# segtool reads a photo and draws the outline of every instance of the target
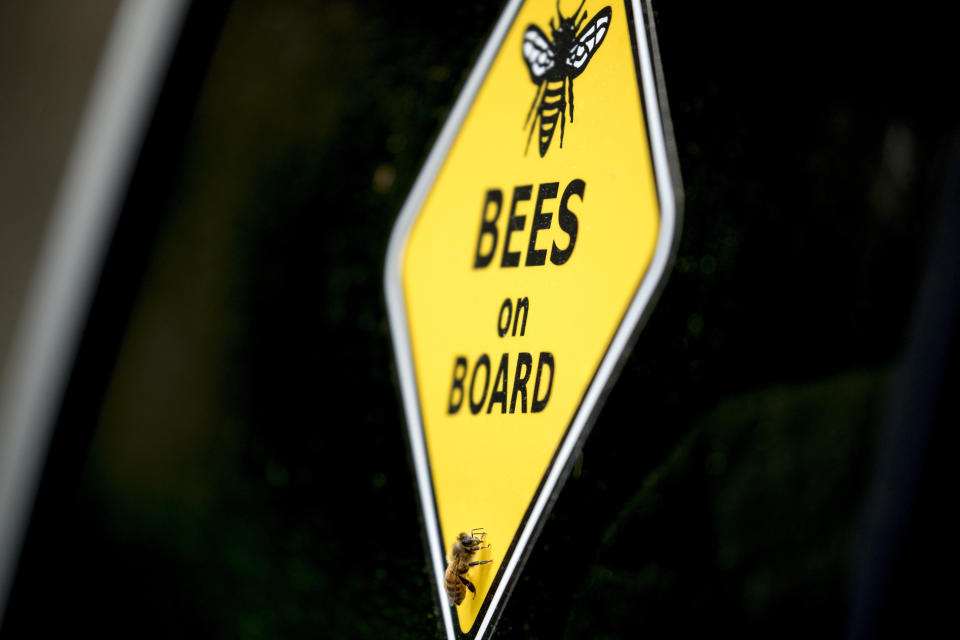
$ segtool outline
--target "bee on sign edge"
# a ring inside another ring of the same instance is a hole
[[[557,0],[557,12],[560,24],[555,28],[552,17],[549,22],[553,39],[547,37],[540,28],[532,24],[528,26],[523,38],[522,53],[532,80],[538,87],[524,126],[530,126],[525,155],[539,120],[539,154],[544,158],[556,129],[556,121],[560,120],[560,148],[563,142],[567,105],[572,123],[574,108],[573,79],[581,74],[600,45],[609,29],[612,11],[610,6],[604,7],[580,31],[580,26],[588,15],[586,11],[576,20],[586,0],[582,1],[577,10],[568,18],[563,17]],[[537,115],[531,119],[535,110]]]
[[[489,544],[480,547],[486,534],[482,527],[471,529],[470,534],[460,533],[452,546],[450,558],[445,573],[445,587],[451,606],[459,606],[464,599],[467,588],[476,596],[476,590],[474,584],[465,576],[471,567],[493,562],[492,560],[470,561],[476,552],[490,547]]]

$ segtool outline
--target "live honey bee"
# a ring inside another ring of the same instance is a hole
[[[474,584],[465,576],[471,567],[481,565],[492,562],[492,560],[472,561],[470,560],[478,550],[489,548],[489,544],[482,546],[484,536],[488,534],[480,528],[475,528],[468,533],[460,533],[452,547],[449,561],[445,574],[445,587],[451,606],[457,606],[461,604],[468,588],[476,598],[476,590]]]

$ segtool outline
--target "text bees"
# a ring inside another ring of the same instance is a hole
[[[510,200],[510,206],[503,231],[500,267],[537,266],[545,265],[547,261],[555,265],[563,265],[571,258],[577,242],[579,223],[576,213],[570,209],[571,199],[575,196],[582,202],[585,193],[586,185],[585,180],[575,179],[570,181],[561,193],[559,181],[539,184],[529,227],[528,240],[525,251],[511,251],[511,234],[525,230],[527,216],[518,214],[518,209],[533,197],[533,184],[515,186]],[[482,269],[490,265],[494,258],[500,243],[500,221],[504,206],[504,194],[499,188],[486,190],[484,202],[482,206],[480,228],[473,263],[473,269]],[[551,247],[537,248],[538,232],[550,229],[553,222],[553,212],[545,210],[558,195],[557,225],[567,236],[566,247],[559,247],[555,241]]]

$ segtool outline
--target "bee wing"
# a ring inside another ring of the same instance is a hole
[[[607,6],[599,11],[586,25],[578,36],[564,62],[570,78],[574,78],[582,73],[587,64],[602,42],[609,28],[612,13],[611,7]]]
[[[553,47],[547,36],[536,25],[529,25],[524,35],[522,47],[522,54],[528,68],[531,79],[535,84],[541,84],[546,74],[555,66]]]

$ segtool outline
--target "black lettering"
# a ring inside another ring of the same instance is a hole
[[[519,266],[520,258],[520,251],[513,252],[509,250],[510,246],[510,239],[512,232],[523,230],[525,226],[525,216],[519,216],[515,215],[518,203],[530,199],[532,191],[532,185],[523,185],[514,188],[506,233],[505,234],[501,267],[515,267]]]
[[[471,379],[469,398],[470,408],[472,414],[477,414],[482,410],[486,397],[489,386],[490,370],[490,361],[487,354],[483,354],[478,359],[473,372]],[[477,373],[482,364],[485,369],[485,375],[483,392],[479,402],[474,403],[474,390]]]
[[[458,356],[455,361],[453,377],[448,406],[448,414],[456,414],[459,410],[463,400],[464,390],[463,383],[467,370],[467,362],[466,358],[462,356]],[[454,399],[455,393],[457,396],[456,402]]]
[[[510,409],[509,411],[512,415],[515,411],[518,391],[521,395],[521,413],[527,413],[527,396],[526,385],[529,379],[532,369],[532,357],[530,353],[522,352],[518,354],[517,365],[511,398]],[[524,373],[520,374],[523,367]]]
[[[498,323],[497,330],[499,337],[503,338],[509,329],[512,312],[512,301],[508,298],[502,303],[498,317]],[[506,310],[506,321],[504,324],[504,310]],[[514,329],[514,336],[515,334],[515,327]]]
[[[503,353],[490,397],[490,402],[487,409],[487,414],[491,413],[494,403],[501,403],[501,413],[506,413],[506,404],[508,369],[508,353]]]
[[[536,378],[531,406],[531,413],[541,412],[547,405],[552,389],[552,383],[554,375],[554,361],[553,354],[549,352],[541,352],[539,358]],[[539,398],[539,391],[541,383],[541,378],[544,365],[548,366],[550,370],[550,378],[543,398]]]
[[[517,327],[521,309],[523,310],[523,322],[520,328],[520,335],[523,336],[525,332],[525,326],[528,313],[529,301],[527,297],[520,299],[518,299],[516,311],[513,327],[512,336],[517,336]]]
[[[559,186],[558,182],[540,184],[538,191],[538,195],[531,224],[531,229],[525,266],[537,266],[544,265],[547,253],[545,249],[540,250],[536,249],[536,244],[538,231],[550,228],[553,212],[542,213],[544,201],[556,198]]]
[[[502,192],[498,189],[491,189],[487,191],[481,214],[481,222],[473,268],[478,269],[486,267],[491,261],[497,246],[498,238],[497,221],[502,209]],[[492,241],[488,252],[482,253],[483,240],[485,235],[489,235]],[[496,211],[492,218],[488,219],[487,214],[491,204],[496,204]]]
[[[569,235],[569,241],[566,249],[561,250],[554,241],[551,253],[551,262],[556,265],[562,265],[570,258],[576,243],[578,231],[578,220],[576,214],[568,208],[568,200],[573,195],[577,195],[583,200],[585,189],[585,182],[580,179],[575,179],[568,184],[562,196],[558,212],[558,220],[560,228]]]

